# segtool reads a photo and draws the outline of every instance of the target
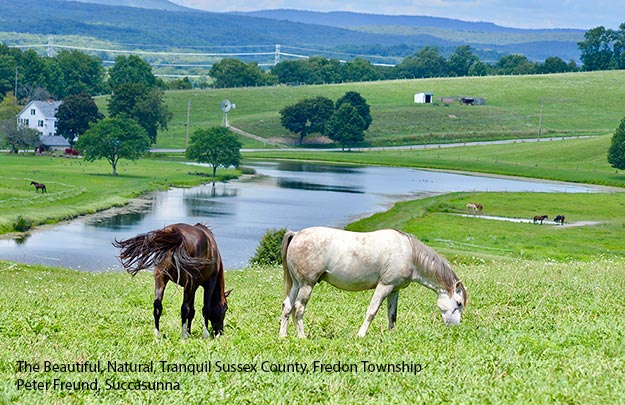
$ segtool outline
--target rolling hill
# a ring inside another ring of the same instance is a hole
[[[501,27],[488,22],[470,22],[440,18],[412,16],[391,16],[336,12],[332,13],[319,13],[290,10],[273,10],[248,13],[213,13],[185,8],[164,0],[98,0],[94,1],[24,0],[18,3],[0,1],[0,39],[7,45],[24,44],[24,37],[29,36],[40,40],[52,35],[58,41],[69,39],[77,43],[81,37],[88,43],[98,40],[126,47],[131,43],[135,49],[173,49],[183,47],[228,47],[277,44],[312,49],[308,55],[321,55],[325,52],[357,53],[383,57],[395,56],[399,60],[427,45],[438,47],[444,55],[449,55],[459,45],[470,44],[482,60],[496,60],[499,54],[522,53],[532,60],[542,60],[548,56],[558,56],[565,60],[580,60],[576,43],[583,38],[583,30],[524,30]],[[350,58],[342,54],[339,58]]]

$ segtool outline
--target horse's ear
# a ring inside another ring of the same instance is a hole
[[[226,298],[229,296],[233,289],[231,289],[226,291],[225,292],[224,294]]]

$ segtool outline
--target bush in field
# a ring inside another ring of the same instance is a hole
[[[29,218],[19,215],[16,220],[15,224],[13,226],[14,230],[19,232],[23,232],[27,231],[32,228],[32,220]]]
[[[250,260],[250,264],[265,266],[270,266],[282,264],[281,255],[281,245],[283,237],[286,232],[286,228],[279,229],[268,229],[260,241],[259,245],[256,249],[255,254]]]

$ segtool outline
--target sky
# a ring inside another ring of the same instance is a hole
[[[450,18],[468,21],[478,21],[491,22],[501,26],[523,28],[569,28],[588,29],[600,26],[607,28],[618,29],[619,25],[625,21],[625,1],[621,0],[313,0],[169,0],[174,3],[192,8],[215,12],[240,11],[250,11],[283,8],[316,11],[348,11],[375,14],[400,15],[414,15]]]

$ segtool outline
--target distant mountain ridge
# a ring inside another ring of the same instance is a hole
[[[269,45],[277,44],[321,50],[399,58],[415,53],[425,46],[437,46],[445,56],[461,45],[469,44],[483,61],[493,61],[503,54],[522,53],[532,60],[543,60],[549,56],[558,56],[565,60],[580,60],[576,42],[582,41],[584,30],[526,30],[502,27],[486,22],[471,22],[434,17],[412,16],[398,16],[336,12],[327,13],[292,10],[266,10],[242,13],[215,13],[186,8],[165,0],[22,0],[18,2],[0,1],[0,37],[2,32],[32,34],[43,36],[79,36],[117,43],[145,44],[152,47],[158,44],[161,48]]]

